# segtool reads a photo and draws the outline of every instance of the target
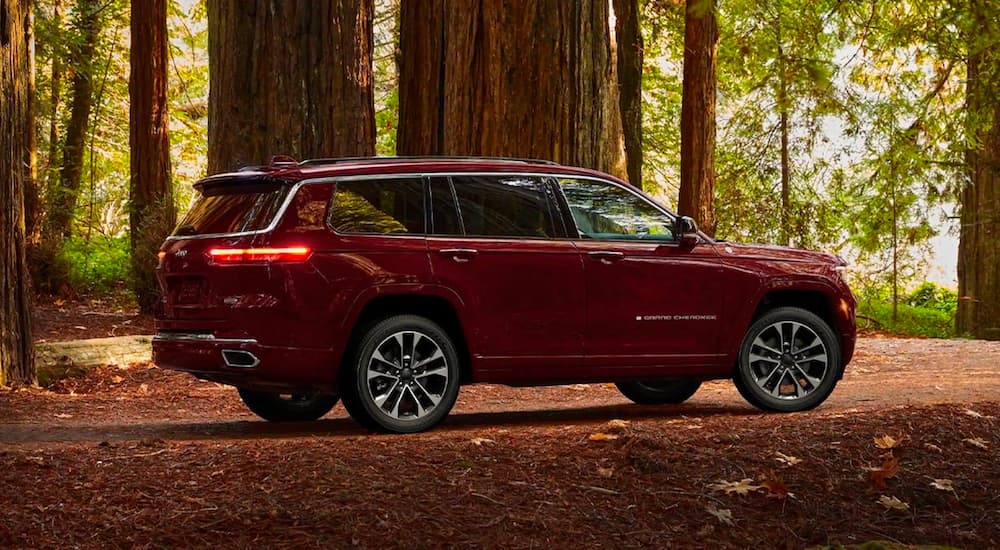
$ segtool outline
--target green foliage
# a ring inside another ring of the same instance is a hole
[[[883,290],[875,289],[864,289],[859,294],[858,316],[864,317],[858,321],[860,326],[877,329],[904,336],[939,338],[950,338],[955,336],[955,312],[957,305],[957,293],[950,289],[938,286],[930,282],[925,282],[908,294],[900,296],[897,311],[897,321],[892,320],[892,297]],[[865,317],[875,322],[866,321]]]
[[[130,266],[129,262],[130,248],[128,236],[102,237],[90,240],[77,237],[66,240],[62,249],[59,253],[59,261],[68,267],[68,280],[75,292],[90,295],[105,295],[117,293],[127,288]]]

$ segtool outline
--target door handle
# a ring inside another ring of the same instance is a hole
[[[609,263],[621,260],[624,258],[624,253],[615,251],[592,251],[587,253],[590,257],[603,262]]]
[[[450,256],[455,262],[468,262],[475,256],[478,254],[478,250],[466,248],[450,248],[446,249],[441,249],[437,252],[446,256]]]

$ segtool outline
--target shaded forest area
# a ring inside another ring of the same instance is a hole
[[[156,249],[191,199],[191,183],[206,174],[264,162],[274,154],[308,157],[409,154],[525,156],[596,168],[629,180],[721,238],[825,249],[848,257],[863,313],[889,326],[903,325],[920,334],[1000,339],[1000,107],[1000,5],[994,0],[900,2],[819,0],[616,0],[605,2],[454,0],[324,0],[306,3],[275,0],[0,0],[0,343],[0,383],[15,385],[33,380],[30,311],[34,295],[70,297],[127,293],[147,312],[158,299],[152,274]],[[958,292],[925,283],[932,237],[948,232],[959,238]]]

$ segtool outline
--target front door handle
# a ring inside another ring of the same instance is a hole
[[[588,256],[597,260],[607,263],[618,261],[624,258],[624,253],[615,251],[592,251],[588,252]]]
[[[478,251],[474,249],[464,248],[450,248],[446,249],[442,249],[438,250],[438,253],[446,256],[450,256],[455,262],[467,262],[477,255]]]

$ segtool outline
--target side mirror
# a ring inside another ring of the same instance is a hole
[[[688,246],[694,246],[701,241],[698,231],[697,225],[693,218],[686,216],[681,216],[676,219],[675,230],[674,234],[681,245]]]

